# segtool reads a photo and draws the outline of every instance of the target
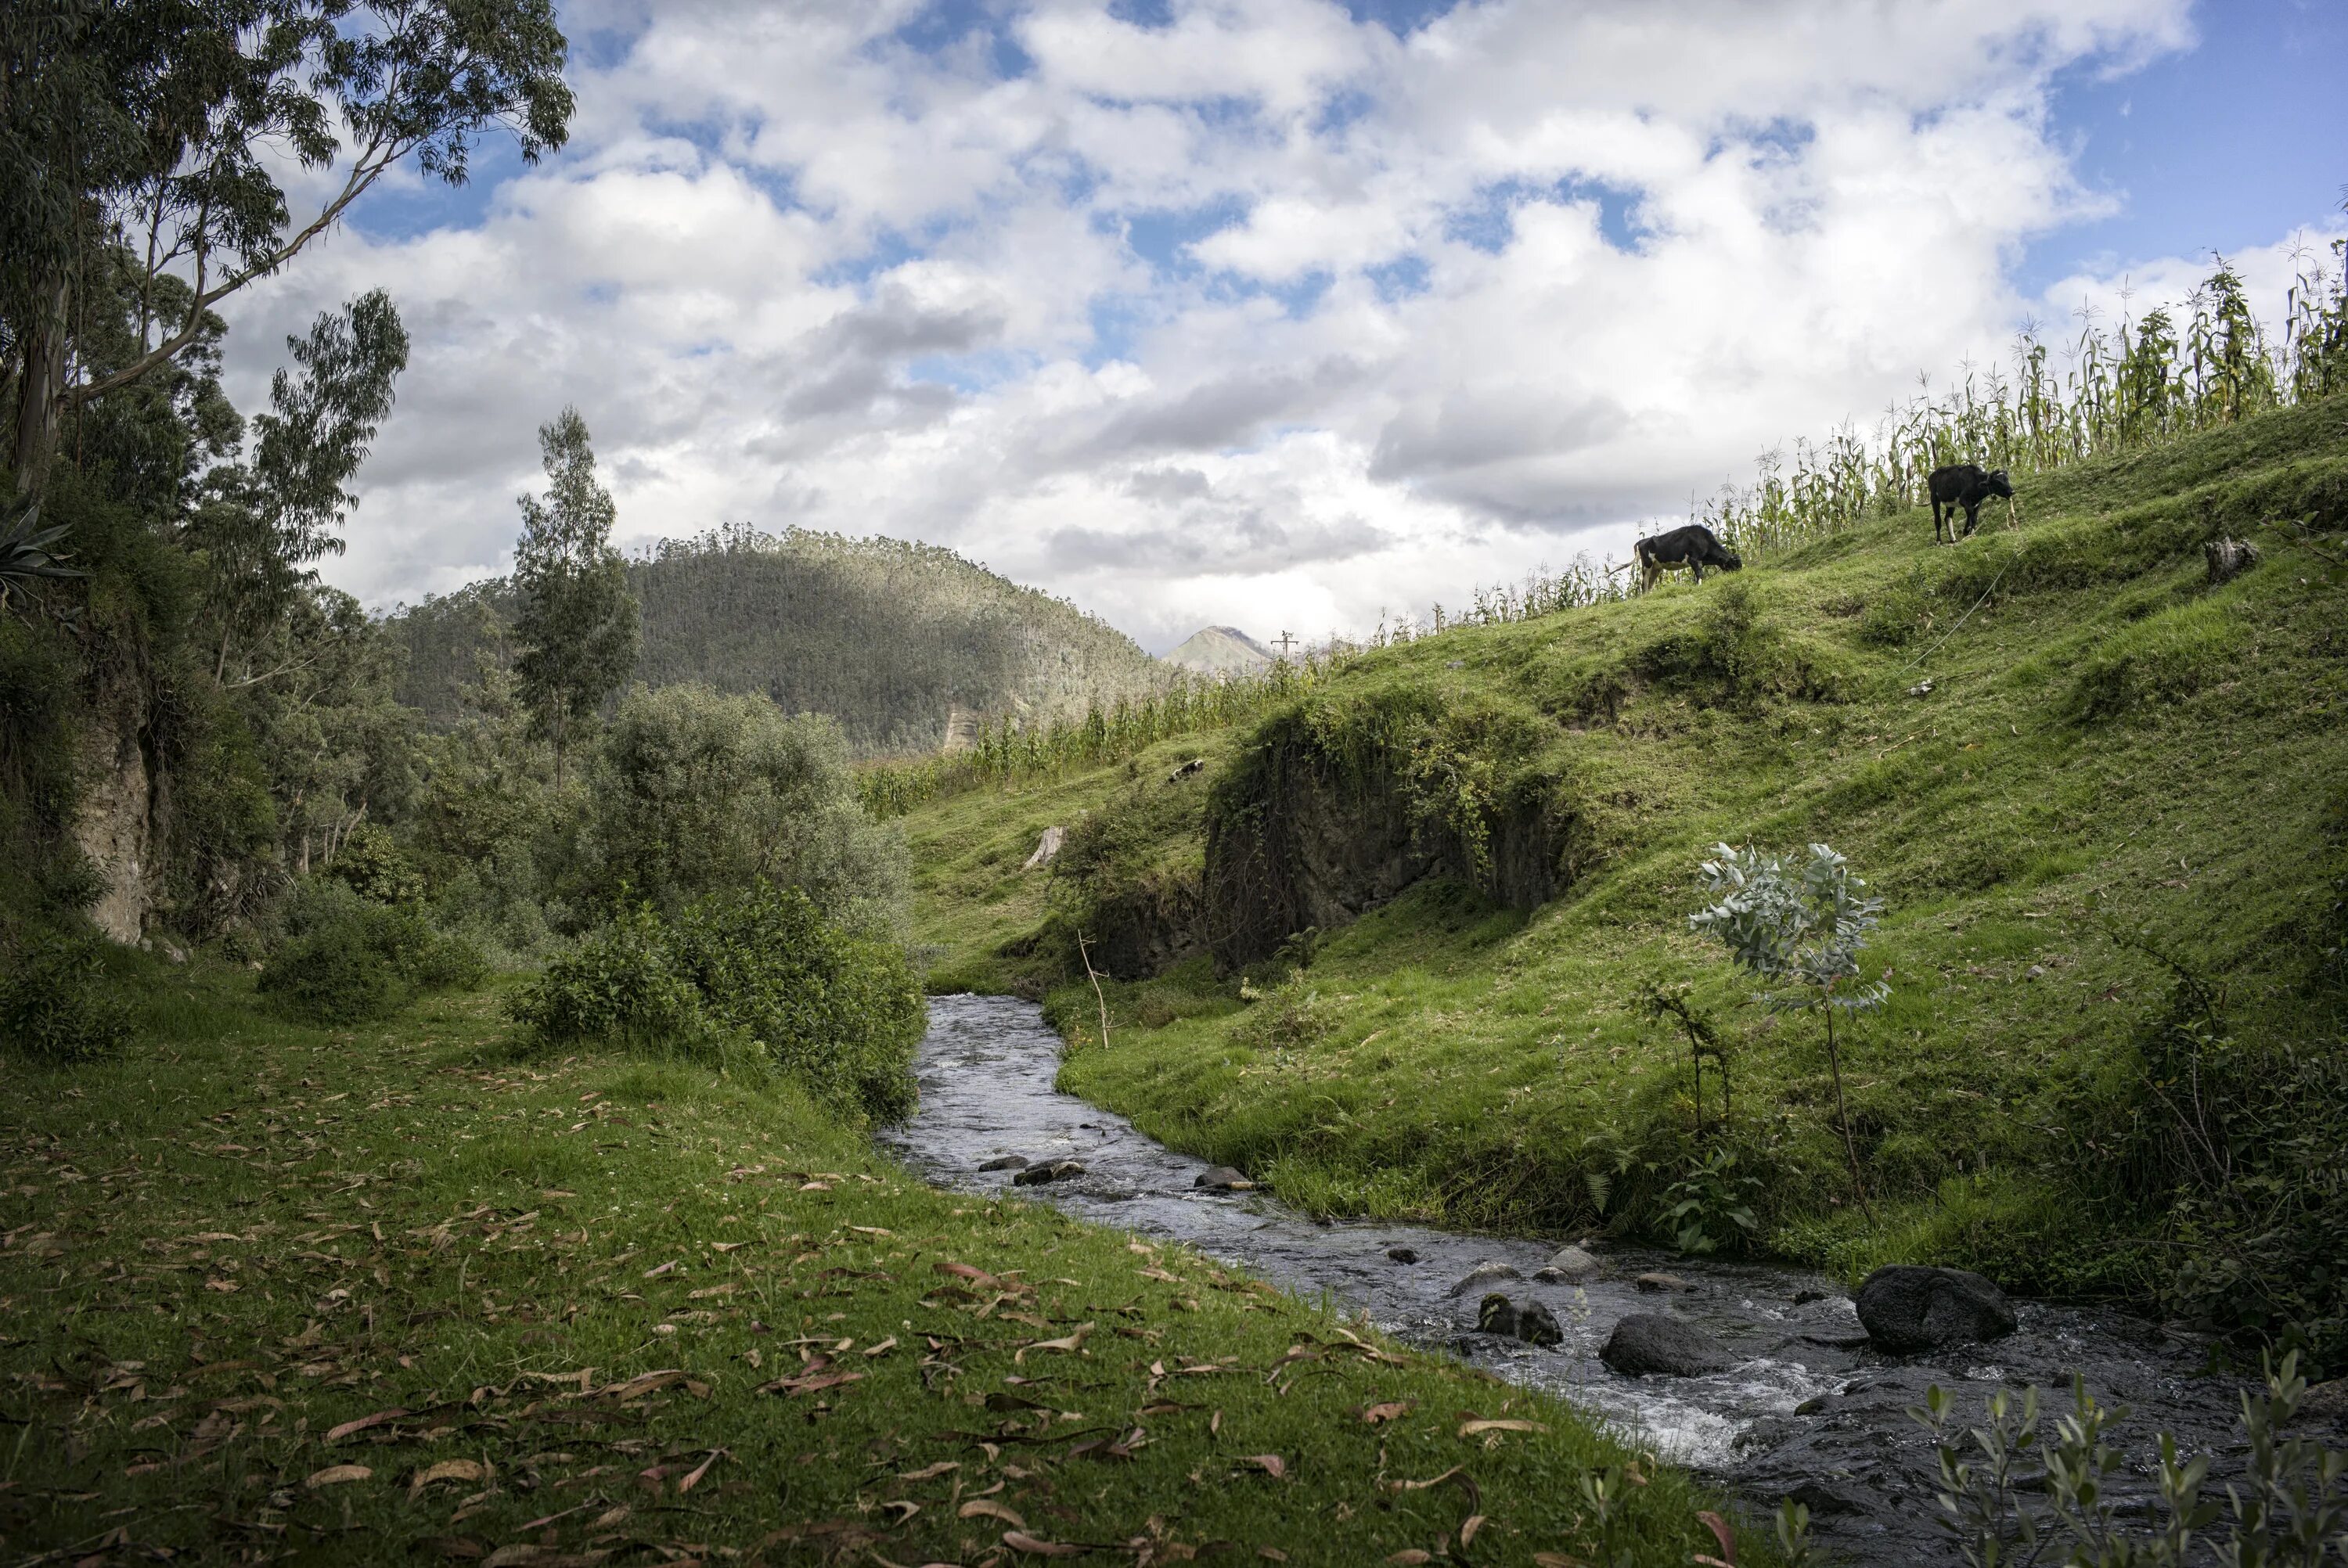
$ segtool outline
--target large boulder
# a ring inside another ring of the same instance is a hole
[[[1857,1314],[1870,1341],[1880,1349],[1911,1352],[1940,1346],[1986,1341],[2014,1332],[2018,1318],[2003,1293],[1993,1282],[1971,1271],[1924,1266],[1890,1266],[1874,1271],[1862,1285],[1857,1298]]]
[[[1689,1377],[1726,1370],[1738,1359],[1725,1345],[1700,1328],[1679,1318],[1654,1313],[1633,1313],[1619,1320],[1601,1353],[1601,1361],[1617,1373],[1631,1377],[1653,1375]]]

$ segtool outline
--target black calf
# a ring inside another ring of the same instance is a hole
[[[2005,469],[1985,470],[1977,466],[1969,464],[1939,467],[1929,476],[1928,486],[1934,513],[1936,544],[1943,538],[1943,507],[1947,507],[1948,542],[1955,542],[1954,511],[1961,507],[1965,513],[1963,537],[1969,537],[1975,529],[1979,507],[1991,497],[2006,497],[2011,505],[2014,493]]]
[[[1698,525],[1689,525],[1636,541],[1634,547],[1642,569],[1642,592],[1652,588],[1666,569],[1685,566],[1693,570],[1695,581],[1700,583],[1706,567],[1730,571],[1741,569],[1741,558],[1725,547],[1710,528]]]

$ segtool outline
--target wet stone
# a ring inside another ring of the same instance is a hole
[[[1026,1157],[1015,1154],[1004,1154],[983,1162],[975,1168],[982,1172],[991,1172],[1023,1169],[1030,1163]]]
[[[1085,1174],[1086,1167],[1076,1161],[1062,1159],[1030,1165],[1019,1171],[1013,1178],[1014,1184],[1019,1185],[1040,1185]]]
[[[1519,1270],[1506,1262],[1486,1261],[1477,1265],[1446,1294],[1455,1298],[1502,1280],[1518,1280],[1523,1277]]]
[[[1918,1266],[1890,1266],[1877,1270],[1864,1282],[1857,1298],[1857,1314],[1870,1340],[1879,1348],[1898,1352],[1989,1340],[2014,1332],[2018,1323],[2014,1311],[2000,1288],[1983,1276],[1965,1270]]]
[[[1243,1173],[1226,1165],[1216,1165],[1199,1174],[1192,1183],[1195,1189],[1220,1192],[1241,1192],[1253,1190],[1254,1184]]]
[[[1856,1514],[1865,1512],[1864,1504],[1822,1481],[1812,1480],[1804,1481],[1790,1489],[1787,1494],[1792,1501],[1807,1508],[1813,1515]]]
[[[1578,1245],[1567,1245],[1551,1256],[1542,1269],[1537,1272],[1536,1277],[1553,1282],[1579,1282],[1597,1274],[1601,1266],[1599,1260]]]
[[[1737,1359],[1728,1348],[1701,1328],[1680,1319],[1657,1313],[1636,1313],[1626,1316],[1617,1323],[1600,1356],[1608,1368],[1626,1377],[1660,1376],[1690,1377],[1727,1370]]]
[[[1520,1339],[1537,1346],[1553,1346],[1562,1343],[1563,1333],[1552,1312],[1538,1300],[1517,1305],[1503,1294],[1495,1292],[1485,1296],[1479,1306],[1478,1327],[1479,1332]]]
[[[1406,1246],[1395,1246],[1387,1248],[1385,1255],[1390,1260],[1398,1264],[1408,1265],[1417,1263],[1419,1255],[1413,1249]]]
[[[1634,1277],[1633,1284],[1638,1290],[1648,1293],[1682,1293],[1694,1291],[1697,1287],[1676,1276],[1661,1272],[1642,1273]]]

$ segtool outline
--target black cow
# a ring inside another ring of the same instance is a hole
[[[1725,547],[1710,528],[1698,525],[1689,525],[1636,541],[1634,548],[1642,570],[1642,592],[1651,589],[1667,568],[1687,567],[1693,570],[1695,581],[1700,583],[1706,567],[1730,571],[1741,569],[1741,558]]]
[[[2005,469],[1985,470],[1973,464],[1939,467],[1929,476],[1928,486],[1934,513],[1936,544],[1942,539],[1944,506],[1948,510],[1946,517],[1949,543],[1956,543],[1954,511],[1961,507],[1966,515],[1962,537],[1970,537],[1976,528],[1978,508],[1992,497],[2008,498],[2010,518],[2014,493]]]

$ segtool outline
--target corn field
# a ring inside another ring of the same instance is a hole
[[[2049,344],[2031,329],[2017,334],[2011,368],[1966,374],[1960,386],[1938,398],[1922,395],[1888,411],[1867,436],[1849,425],[1818,442],[1797,441],[1790,464],[1780,451],[1763,455],[1754,484],[1728,487],[1690,514],[1752,560],[1927,500],[1926,477],[1938,466],[1970,462],[2022,475],[2050,473],[2080,462],[2142,450],[2272,409],[2348,390],[2348,256],[2336,241],[2328,255],[2303,266],[2287,293],[2279,342],[2272,341],[2252,310],[2241,279],[2223,260],[2178,309],[2155,308],[2108,331],[2090,318],[2063,348],[2067,368],[2054,369]]]
[[[2012,371],[1969,372],[1955,391],[1890,410],[1867,436],[1848,425],[1821,441],[1797,440],[1789,464],[1780,451],[1763,455],[1751,486],[1729,486],[1689,514],[1753,561],[1924,501],[1932,469],[1967,461],[2026,476],[2157,446],[2209,428],[2348,389],[2348,254],[2335,242],[2329,256],[2302,269],[2288,293],[2280,342],[2270,342],[2237,273],[2222,261],[2178,312],[2157,307],[2107,332],[2090,319],[2064,348],[2067,369],[2052,368],[2049,345],[2030,329],[2016,336]],[[975,744],[962,751],[872,764],[860,775],[864,802],[876,816],[894,816],[932,798],[1121,761],[1164,739],[1240,724],[1325,682],[1363,651],[1410,642],[1456,627],[1527,620],[1628,596],[1632,574],[1582,555],[1560,572],[1534,571],[1519,582],[1474,590],[1468,606],[1447,613],[1439,602],[1423,618],[1385,616],[1362,643],[1334,637],[1323,648],[1248,675],[1219,680],[1178,674],[1155,692],[1091,707],[1082,718],[1020,726],[1006,717],[983,727]]]

